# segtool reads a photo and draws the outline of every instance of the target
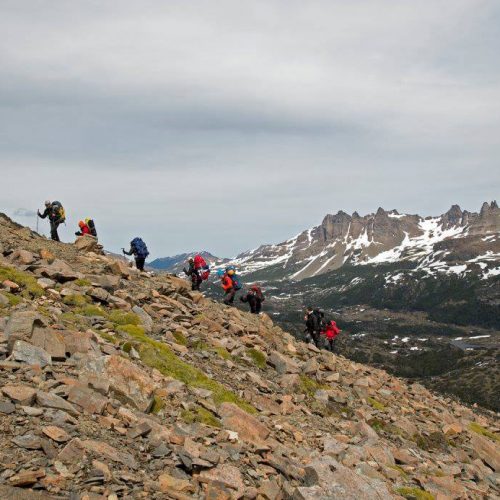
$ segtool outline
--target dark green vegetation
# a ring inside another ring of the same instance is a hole
[[[495,410],[500,410],[499,332],[500,328],[500,276],[482,280],[473,273],[459,276],[441,273],[434,276],[415,270],[415,263],[409,262],[360,266],[346,265],[338,270],[298,282],[278,281],[284,269],[279,265],[243,277],[247,283],[259,279],[266,279],[264,286],[270,288],[264,308],[281,327],[303,340],[303,313],[306,305],[320,306],[336,320],[343,331],[336,344],[340,353],[356,361],[381,367],[394,374],[418,381],[434,389],[458,396],[467,403],[476,403]],[[487,334],[492,338],[478,343],[474,341],[471,348],[467,343],[467,337]],[[217,285],[211,285],[210,294],[215,297],[220,295]],[[400,274],[396,283],[388,282],[387,277]],[[463,346],[453,341],[457,338],[465,339]],[[400,341],[403,337],[409,339],[406,344]],[[423,343],[416,339],[427,339]]]

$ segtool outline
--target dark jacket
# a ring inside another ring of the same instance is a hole
[[[48,217],[50,221],[56,221],[61,219],[59,208],[57,205],[52,204],[45,208],[45,209],[43,213],[42,214],[38,213],[39,217],[43,219],[47,218]]]

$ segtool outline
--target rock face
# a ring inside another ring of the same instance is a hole
[[[13,261],[0,256],[0,271],[16,269],[19,300],[0,304],[0,499],[63,499],[171,498],[272,500],[289,499],[454,498],[495,498],[499,463],[498,415],[471,409],[378,370],[299,342],[278,327],[265,315],[257,316],[230,309],[191,291],[188,282],[171,276],[128,273],[110,256],[79,252],[73,245],[55,244],[26,232],[6,220],[0,227],[0,246],[19,251]],[[51,251],[58,268],[79,280],[66,280],[56,273],[45,288],[37,284],[47,265],[41,250]],[[343,222],[329,221],[324,238],[343,230]],[[12,241],[12,231],[20,231]]]

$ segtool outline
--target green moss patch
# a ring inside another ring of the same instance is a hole
[[[244,410],[250,413],[255,413],[256,411],[250,404],[245,401],[216,381],[210,378],[201,371],[177,357],[167,345],[161,342],[152,339],[146,335],[143,328],[135,325],[123,325],[118,328],[118,331],[126,334],[138,342],[137,349],[143,362],[150,367],[158,369],[162,374],[172,377],[183,382],[188,386],[202,388],[212,391],[214,402],[219,405],[225,402],[230,402],[235,404]]]
[[[77,294],[73,295],[69,295],[64,297],[63,299],[63,303],[67,305],[82,307],[84,307],[89,301],[89,297],[83,295]]]
[[[85,279],[78,279],[73,282],[73,283],[78,286],[83,287],[87,286],[91,286],[91,282],[89,280]]]
[[[326,388],[327,387],[320,384],[315,380],[305,375],[300,375],[300,383],[299,390],[303,393],[313,397],[317,390]]]
[[[185,346],[189,345],[188,344],[188,342],[186,338],[182,333],[183,332],[176,331],[172,334],[177,344]]]
[[[183,410],[181,413],[181,417],[186,423],[191,424],[197,422],[212,427],[221,428],[221,422],[209,411],[204,408],[198,406],[193,410]]]
[[[257,367],[261,369],[265,369],[266,365],[266,355],[262,352],[261,351],[254,348],[249,348],[251,349],[247,349],[246,353],[253,361]]]
[[[141,323],[139,316],[135,314],[130,312],[126,312],[118,310],[114,310],[109,313],[108,318],[110,321],[116,325],[140,325]]]
[[[375,409],[379,411],[385,411],[386,407],[381,403],[375,399],[370,397],[368,397],[367,400],[368,403]]]
[[[396,471],[405,479],[407,479],[408,476],[406,472],[401,466],[397,465],[388,465],[387,467]]]
[[[435,500],[435,498],[432,494],[421,489],[416,487],[402,487],[396,489],[396,493],[397,493],[409,500]]]
[[[75,313],[82,315],[87,317],[98,316],[106,318],[107,314],[105,310],[99,306],[94,305],[90,304],[88,304],[83,307],[80,307],[75,310]]]
[[[7,280],[12,281],[21,287],[20,295],[28,299],[32,299],[40,297],[44,294],[43,288],[39,286],[36,279],[30,274],[10,268],[2,266],[0,266],[0,282]]]
[[[500,440],[500,435],[492,432],[488,430],[479,424],[475,422],[473,422],[469,424],[469,430],[472,430],[471,431],[489,438],[490,439],[499,442]]]
[[[10,307],[11,306],[15,306],[19,304],[22,300],[22,299],[20,296],[13,294],[9,292],[2,292],[2,295],[6,297],[8,299]]]

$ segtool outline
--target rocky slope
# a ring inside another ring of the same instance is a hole
[[[186,281],[167,275],[138,274],[120,261],[68,245],[50,242],[2,217],[0,228],[0,423],[0,498],[46,499],[193,498],[230,499],[378,499],[385,498],[432,499],[493,498],[499,495],[499,422],[495,415],[468,408],[453,400],[433,394],[419,384],[409,385],[381,370],[368,367],[299,342],[278,327],[266,315],[255,317],[223,306],[188,290]]]
[[[239,255],[233,262],[241,268],[241,273],[251,275],[252,279],[268,280],[285,279],[300,280],[321,275],[348,265],[362,265],[401,262],[411,263],[413,269],[432,275],[439,273],[464,274],[472,272],[486,278],[500,274],[500,210],[496,202],[484,203],[479,213],[464,211],[457,205],[452,206],[449,211],[440,216],[423,218],[417,215],[400,214],[395,210],[389,211],[379,208],[376,213],[362,216],[355,211],[351,216],[341,210],[335,215],[327,215],[319,226],[315,226],[284,242],[276,245],[265,245]],[[398,281],[398,275],[393,275],[392,279]]]

